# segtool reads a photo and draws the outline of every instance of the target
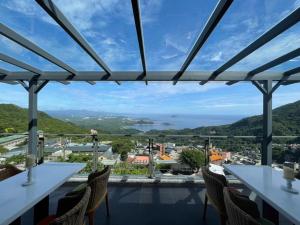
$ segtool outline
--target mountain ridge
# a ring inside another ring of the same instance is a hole
[[[20,107],[16,105],[12,104],[0,104],[0,132],[3,133],[9,132],[12,133],[19,133],[26,132],[28,127],[28,109]],[[62,133],[83,133],[87,132],[87,130],[76,125],[72,123],[63,121],[52,117],[44,112],[40,111],[38,113],[38,129],[46,133],[53,133],[57,134]]]
[[[163,130],[165,131],[153,130],[146,133],[148,134],[187,134],[196,135],[194,134],[203,135],[228,135],[226,136],[234,135],[247,136],[245,135],[262,136],[262,115],[257,115],[244,118],[235,122],[231,124],[225,125],[200,127],[192,129],[172,130]],[[300,100],[293,103],[290,103],[273,109],[273,135],[281,136],[294,135],[300,135]]]

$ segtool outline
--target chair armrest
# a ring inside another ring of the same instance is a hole
[[[56,213],[56,217],[59,217],[63,215],[73,208],[81,199],[84,192],[82,192],[82,193],[74,195],[70,195],[66,196],[58,201],[57,211]]]
[[[70,192],[69,192],[64,196],[71,196],[81,194],[86,190],[87,184],[88,183],[83,183],[79,185]]]
[[[246,213],[253,217],[253,218],[258,219],[260,218],[260,214],[256,203],[248,198],[248,196],[242,194],[237,190],[233,188],[229,188],[231,193],[232,193],[232,201],[242,210]]]
[[[232,187],[228,187],[229,190],[234,194],[239,197],[244,198],[249,200],[249,196],[243,194],[238,190],[237,189]]]

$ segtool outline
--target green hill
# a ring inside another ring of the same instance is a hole
[[[28,110],[17,106],[12,104],[0,104],[0,132],[3,133],[8,131],[18,133],[27,131],[28,123]],[[46,133],[86,133],[87,130],[73,124],[73,123],[61,121],[61,120],[53,118],[43,112],[38,112],[38,129]]]
[[[174,130],[156,131],[149,131],[148,133],[170,134],[174,134],[211,135],[229,135],[227,136],[236,135],[242,135],[247,135],[262,136],[262,115],[254,116],[242,119],[232,124],[228,125],[215,126],[201,127],[193,129]],[[300,101],[299,101],[273,109],[273,135],[283,136],[290,135],[300,135]]]

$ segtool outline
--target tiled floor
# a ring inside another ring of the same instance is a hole
[[[202,188],[197,186],[182,187],[180,186],[152,186],[146,185],[127,186],[115,185],[109,187],[109,193],[111,216],[106,218],[105,204],[102,204],[97,211],[95,220],[97,225],[101,225],[105,224],[110,225],[195,225],[208,224],[215,225],[219,224],[218,217],[214,210],[210,206],[208,209],[206,224],[202,219],[203,205],[201,199]],[[50,196],[50,212],[54,213],[56,208],[57,200],[69,190],[70,190],[75,186],[65,185]],[[27,212],[22,218],[22,224],[31,225],[32,212]]]
[[[111,215],[108,219],[106,213],[105,204],[102,204],[97,211],[95,220],[97,225],[220,225],[218,215],[214,209],[210,206],[208,208],[206,221],[202,221],[203,203],[203,187],[199,185],[195,184],[168,185],[154,184],[119,184],[109,185],[109,196]],[[50,213],[55,214],[58,199],[62,197],[69,191],[73,189],[76,185],[68,183],[61,187],[50,195]],[[31,210],[22,216],[22,225],[32,225],[33,210]],[[280,225],[291,225],[291,223],[280,215]],[[255,199],[259,206],[261,206],[261,200]],[[249,194],[249,190],[243,189],[244,194]]]

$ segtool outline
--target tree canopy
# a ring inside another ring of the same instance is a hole
[[[134,144],[130,139],[124,138],[119,138],[121,139],[117,139],[113,140],[112,145],[112,149],[113,153],[117,153],[121,154],[123,152],[129,152],[134,148]]]
[[[193,149],[192,150],[188,149],[187,149],[181,152],[179,156],[179,162],[183,164],[189,165],[192,169],[197,171],[198,172],[202,165],[203,167],[205,160],[205,158],[204,154],[202,151]]]

